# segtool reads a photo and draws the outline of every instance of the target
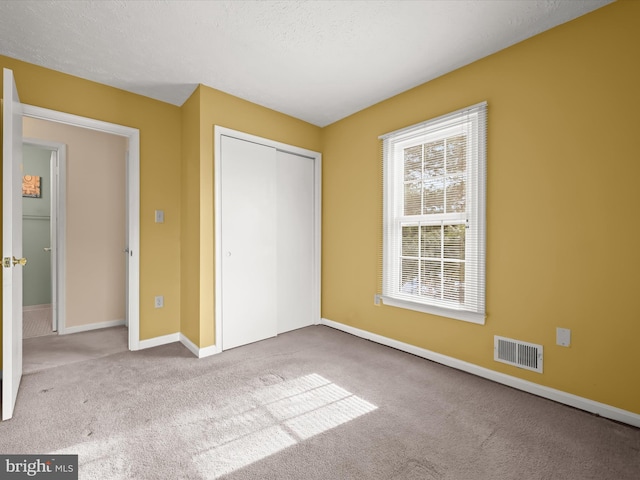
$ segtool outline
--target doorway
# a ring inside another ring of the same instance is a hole
[[[54,201],[52,219],[59,211],[64,224],[50,237],[57,240],[57,246],[43,245],[29,249],[34,258],[24,267],[24,305],[34,305],[30,289],[37,290],[38,284],[45,284],[43,250],[49,252],[50,262],[60,267],[62,274],[59,278],[57,299],[60,312],[57,331],[61,334],[76,333],[126,324],[126,204],[126,162],[127,140],[121,136],[65,124],[26,117],[23,121],[23,135],[27,138],[37,138],[41,143],[55,141],[61,142],[67,147],[66,161],[56,166],[51,185],[62,184],[64,203]],[[47,242],[42,231],[39,239],[28,236],[35,223],[42,229],[47,218],[27,216],[30,210],[23,215],[23,245],[25,249],[33,243]],[[46,176],[34,177],[42,183],[43,190],[41,198],[23,198],[23,206],[29,202],[43,210],[45,198],[50,191]],[[40,172],[29,158],[29,147],[23,147],[23,163],[26,173]],[[37,308],[34,312],[25,312],[24,320],[46,310]]]
[[[101,173],[97,172],[92,178],[83,177],[77,178],[67,171],[66,162],[58,162],[58,182],[60,193],[58,197],[58,221],[56,238],[57,248],[55,254],[57,270],[58,326],[58,333],[74,333],[92,329],[124,324],[128,326],[128,350],[139,350],[139,220],[140,202],[139,131],[136,129],[28,105],[23,105],[23,117],[40,121],[46,121],[58,126],[75,127],[89,134],[96,133],[119,138],[124,142],[123,159],[123,191],[118,199],[123,205],[124,225],[116,262],[121,262],[124,266],[124,283],[117,287],[124,297],[124,318],[93,322],[89,328],[83,325],[68,325],[69,313],[66,304],[67,295],[65,282],[61,281],[69,275],[67,257],[68,206],[67,197],[67,188],[70,183],[85,180],[90,195],[92,186],[101,181]],[[85,261],[92,262],[91,249],[99,247],[83,242],[81,238],[79,245],[88,250]],[[78,308],[87,310],[91,308],[112,308],[109,304],[84,306]],[[89,211],[87,215],[100,217]],[[81,197],[77,202],[84,203]]]
[[[23,273],[23,339],[54,334],[58,329],[58,290],[57,259],[58,197],[60,186],[58,178],[58,164],[66,164],[66,145],[58,143],[25,138],[23,142],[23,173],[32,186],[26,185],[27,191],[23,191],[22,207],[23,217],[23,255],[30,260]]]

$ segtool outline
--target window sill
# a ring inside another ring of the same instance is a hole
[[[402,300],[387,296],[380,296],[381,299],[384,305],[416,311],[468,322],[481,325],[484,325],[486,316],[483,314],[440,307]]]

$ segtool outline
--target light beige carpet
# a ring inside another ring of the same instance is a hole
[[[29,374],[73,363],[95,359],[122,352],[126,352],[128,348],[128,329],[123,326],[119,326],[65,335],[51,335],[28,338],[23,340],[23,374]]]
[[[430,480],[553,480],[638,480],[640,469],[640,430],[619,424],[321,326],[310,327],[200,360],[178,343],[137,352],[125,352],[51,368],[24,376],[13,420],[0,424],[0,452],[79,454],[80,479],[158,479],[299,480],[303,479]]]

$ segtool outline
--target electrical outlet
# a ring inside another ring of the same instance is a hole
[[[162,210],[155,210],[155,223],[164,223],[164,211]]]
[[[162,296],[155,296],[155,308],[163,308],[164,304],[164,297]]]
[[[571,329],[561,328],[558,327],[556,331],[556,341],[557,345],[564,346],[566,347],[570,346],[571,340]]]

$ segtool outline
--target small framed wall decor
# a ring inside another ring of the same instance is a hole
[[[41,198],[41,176],[24,175],[22,185],[22,197]]]

